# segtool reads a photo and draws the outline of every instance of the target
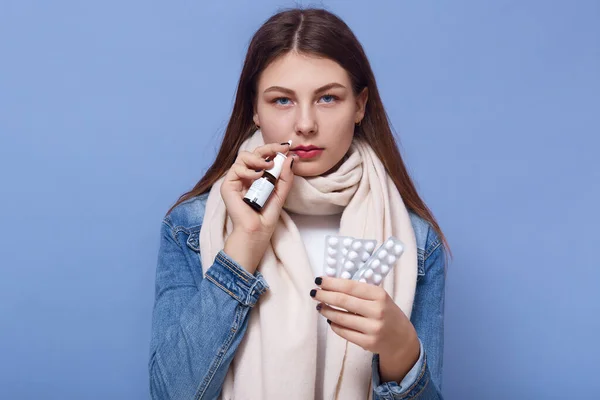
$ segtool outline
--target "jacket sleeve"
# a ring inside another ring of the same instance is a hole
[[[435,237],[431,244],[426,247],[424,265],[425,273],[417,285],[411,320],[418,334],[421,346],[420,358],[407,375],[400,383],[394,382],[381,382],[379,372],[379,355],[373,355],[373,399],[378,400],[388,399],[403,400],[411,399],[428,400],[443,399],[441,387],[443,356],[444,320],[444,304],[446,269],[444,248]]]
[[[166,219],[162,224],[156,276],[155,300],[153,309],[149,367],[151,399],[214,399],[219,396],[228,368],[247,329],[249,312],[260,296],[268,287],[259,271],[252,275],[238,265],[221,250],[204,278],[194,278],[203,274],[192,274],[192,268],[201,268],[199,259],[192,263],[184,248],[186,234],[173,229]]]

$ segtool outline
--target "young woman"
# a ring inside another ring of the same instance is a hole
[[[442,373],[444,290],[447,244],[437,222],[417,193],[401,157],[386,116],[371,67],[360,44],[346,24],[332,13],[317,9],[296,9],[275,14],[256,32],[250,44],[240,78],[234,108],[215,162],[195,187],[181,197],[164,218],[158,262],[149,369],[152,398],[159,399],[299,399],[439,399]],[[323,275],[325,236],[330,234],[377,240],[380,244],[392,235],[404,242],[406,250],[380,285]],[[278,151],[287,155],[274,191],[262,210],[257,211],[242,200],[251,183],[274,165],[272,160]]]

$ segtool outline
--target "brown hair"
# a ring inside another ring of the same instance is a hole
[[[377,88],[376,81],[369,62],[361,45],[349,27],[337,15],[322,9],[301,9],[295,8],[277,13],[268,19],[257,31],[250,42],[239,81],[233,109],[220,149],[214,162],[194,188],[180,197],[167,214],[180,203],[209,191],[214,183],[225,174],[234,162],[241,144],[255,132],[256,128],[253,122],[253,113],[258,80],[262,71],[275,59],[291,51],[327,58],[335,61],[347,71],[353,85],[353,91],[357,96],[366,86],[369,95],[363,120],[355,130],[355,135],[366,140],[381,160],[402,197],[407,208],[431,224],[445,246],[449,250],[448,243],[432,213],[420,197],[408,173],[401,156]]]

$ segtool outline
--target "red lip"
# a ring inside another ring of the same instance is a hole
[[[313,150],[308,150],[298,149],[294,150],[294,154],[298,155],[298,157],[302,159],[306,159],[313,158],[321,154],[324,150],[316,148],[311,149]]]
[[[301,145],[291,149],[291,151],[303,151],[318,150],[322,150],[322,148],[312,145]]]

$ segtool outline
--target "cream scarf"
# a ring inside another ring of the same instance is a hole
[[[330,175],[306,178],[296,176],[268,248],[258,267],[270,288],[262,296],[250,312],[248,328],[227,373],[220,398],[228,400],[307,400],[315,398],[317,331],[317,318],[324,318],[315,310],[316,302],[309,295],[310,290],[316,287],[308,256],[299,232],[286,210],[301,214],[324,215],[342,213],[339,234],[361,238],[376,239],[379,245],[392,234],[404,242],[406,249],[396,266],[384,280],[383,286],[406,315],[410,318],[417,278],[417,254],[414,233],[407,210],[400,195],[381,162],[370,146],[361,140],[355,139],[342,165]],[[371,398],[371,364],[373,354],[340,337],[328,328],[327,339],[323,399],[360,400]],[[205,274],[233,228],[220,194],[221,178],[213,186],[208,197],[200,238],[201,260]],[[252,151],[264,143],[261,132],[257,131],[241,145],[241,150]]]

